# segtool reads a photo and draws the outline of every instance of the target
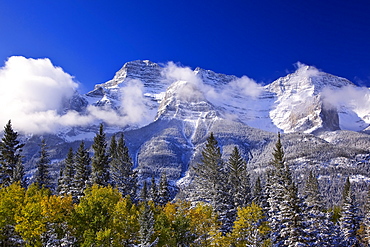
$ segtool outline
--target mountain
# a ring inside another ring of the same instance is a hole
[[[300,66],[295,72],[266,85],[259,84],[247,77],[239,78],[235,76],[221,74],[199,68],[193,70],[170,64],[165,65],[141,60],[126,63],[115,75],[112,80],[95,86],[94,90],[84,95],[76,94],[65,103],[65,111],[73,110],[85,115],[91,105],[102,112],[113,113],[112,118],[117,118],[114,122],[106,125],[106,132],[108,136],[124,131],[125,139],[141,179],[147,179],[153,174],[157,177],[165,170],[175,190],[181,189],[179,196],[187,196],[186,191],[192,180],[191,166],[198,162],[206,139],[212,131],[222,148],[223,158],[227,159],[234,146],[238,146],[243,156],[248,162],[248,167],[252,175],[252,181],[258,176],[264,177],[264,171],[268,167],[277,132],[283,132],[282,140],[288,161],[291,165],[295,179],[302,179],[307,171],[313,169],[319,178],[320,183],[332,185],[325,187],[324,193],[333,194],[331,204],[336,203],[341,198],[336,185],[342,185],[348,175],[355,184],[359,191],[370,182],[369,162],[370,138],[367,131],[370,121],[370,109],[367,105],[355,103],[354,99],[361,103],[365,102],[369,90],[358,87],[346,79],[325,73],[309,66]],[[85,140],[87,146],[91,144],[99,123],[90,126],[70,127],[63,128],[56,134],[43,135],[50,149],[50,153],[55,162],[53,175],[57,176],[60,163],[71,146],[76,148],[81,140]],[[24,151],[27,162],[28,175],[31,179],[34,168],[33,162],[37,155],[37,144],[41,137],[36,135],[24,137],[27,141]],[[347,97],[352,95],[356,98]]]

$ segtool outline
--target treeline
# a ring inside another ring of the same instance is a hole
[[[348,177],[343,189],[342,204],[332,208],[326,208],[325,199],[321,195],[317,178],[313,172],[304,177],[304,189],[298,192],[297,184],[293,179],[289,165],[286,161],[279,134],[266,175],[266,179],[257,178],[255,184],[251,185],[246,163],[236,146],[227,161],[223,160],[220,147],[212,132],[207,139],[200,162],[192,168],[191,173],[195,176],[190,190],[185,192],[188,200],[172,199],[166,174],[162,174],[158,183],[154,177],[149,183],[145,180],[140,183],[122,135],[117,138],[113,136],[108,147],[102,124],[92,144],[93,153],[91,157],[83,141],[76,152],[70,149],[62,167],[56,189],[51,186],[52,182],[48,172],[50,163],[45,142],[42,140],[40,156],[36,163],[37,167],[33,183],[27,186],[24,179],[21,151],[23,145],[17,140],[18,134],[14,132],[10,120],[4,130],[4,135],[0,144],[1,185],[0,194],[0,243],[4,246],[368,246],[370,242],[370,196],[364,210],[360,211]]]

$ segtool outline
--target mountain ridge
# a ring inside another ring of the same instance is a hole
[[[66,106],[65,111],[72,109],[83,115],[91,107],[118,117],[117,124],[104,124],[108,142],[112,135],[124,132],[125,140],[141,181],[148,179],[153,175],[158,178],[162,172],[166,172],[174,191],[181,191],[181,196],[189,196],[186,192],[191,183],[193,174],[191,167],[200,162],[201,151],[209,134],[213,132],[221,148],[224,160],[228,158],[234,146],[238,147],[246,161],[253,181],[259,176],[264,177],[269,164],[277,132],[282,132],[282,142],[296,180],[310,170],[314,170],[321,184],[330,182],[341,185],[347,175],[355,182],[361,196],[366,196],[359,190],[370,182],[370,169],[366,168],[370,160],[370,137],[365,130],[369,125],[368,108],[352,104],[350,100],[333,97],[337,94],[344,95],[349,91],[356,96],[367,96],[367,91],[358,87],[346,79],[325,73],[309,66],[301,66],[293,73],[278,79],[267,85],[262,85],[247,77],[240,78],[197,68],[193,70],[173,64],[161,65],[148,61],[137,60],[125,64],[112,79],[105,83],[96,85],[93,90],[83,95],[75,95]],[[24,152],[27,162],[27,173],[31,180],[34,169],[34,162],[37,157],[37,144],[42,136],[47,140],[54,164],[55,178],[69,147],[77,147],[81,140],[90,145],[101,121],[96,122],[87,126],[67,127],[56,134],[28,137]],[[132,105],[135,113],[141,113],[144,120],[124,122]],[[324,192],[338,194],[334,187]],[[335,204],[340,195],[335,195],[335,200],[329,203]]]

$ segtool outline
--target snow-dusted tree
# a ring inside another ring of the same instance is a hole
[[[21,160],[22,158],[21,154],[22,148],[25,145],[20,143],[18,139],[18,133],[14,131],[12,127],[11,121],[10,119],[4,128],[4,135],[0,143],[0,183],[3,185],[8,186],[13,183],[19,181],[24,186],[24,170],[23,165]]]
[[[257,177],[253,190],[253,194],[252,199],[253,202],[264,209],[267,207],[267,197],[265,188],[262,185],[262,183],[260,177]]]
[[[359,246],[359,240],[357,234],[360,225],[361,219],[359,215],[358,208],[354,195],[351,189],[351,184],[350,186],[349,178],[347,178],[344,189],[343,194],[345,196],[343,199],[342,209],[341,216],[339,220],[340,227],[344,238],[344,246]]]
[[[158,191],[158,187],[156,182],[154,174],[152,174],[150,186],[149,192],[149,196],[150,200],[154,202],[155,205],[158,205],[159,203]]]
[[[90,171],[89,173],[90,162],[90,158],[89,153],[85,147],[85,143],[82,141],[75,155],[74,162],[74,169],[75,169],[72,186],[72,193],[74,202],[79,202],[79,199],[84,195],[84,191],[86,188],[86,183],[88,182]]]
[[[109,157],[106,151],[107,145],[106,140],[106,136],[104,132],[103,124],[100,124],[99,132],[98,132],[94,138],[94,142],[92,146],[93,150],[94,150],[94,154],[92,158],[92,166],[91,179],[91,183],[103,186],[107,186],[109,183]]]
[[[307,240],[308,243],[313,246],[337,246],[340,242],[335,233],[336,231],[334,223],[330,219],[330,215],[324,211],[326,211],[324,203],[319,190],[319,184],[317,178],[313,174],[311,170],[306,179],[304,191],[306,207],[304,214],[305,216],[305,221],[307,226],[306,231],[308,239]]]
[[[230,188],[230,193],[233,197],[235,208],[240,207],[245,207],[251,200],[251,194],[249,174],[247,170],[247,166],[245,160],[242,158],[238,148],[235,146],[231,155],[227,163],[228,181]]]
[[[141,201],[145,202],[149,200],[150,198],[147,182],[148,181],[144,180],[143,185],[140,192],[140,201]]]
[[[135,201],[136,200],[137,186],[137,173],[133,169],[133,163],[131,158],[129,154],[129,151],[125,143],[123,134],[121,134],[117,142],[114,135],[111,140],[110,151],[110,174],[113,187],[114,186],[121,192],[123,196],[130,195],[131,199]]]
[[[35,183],[36,183],[41,187],[51,187],[51,178],[49,172],[50,161],[46,142],[45,143],[45,139],[42,139],[41,143],[40,156],[36,163],[37,171],[35,175]]]
[[[365,213],[364,218],[362,223],[364,228],[363,231],[364,231],[363,236],[363,241],[365,245],[370,246],[370,189],[368,189],[367,196],[366,204],[365,205],[364,209]]]
[[[60,177],[58,181],[58,187],[57,192],[58,190],[59,195],[71,195],[72,193],[73,187],[74,167],[74,155],[73,150],[74,149],[70,148],[66,158],[64,161],[64,167],[61,168]]]
[[[142,206],[141,211],[140,209],[139,222],[140,227],[139,234],[139,246],[142,247],[148,247],[155,246],[157,241],[152,239],[154,234],[154,226],[155,222],[154,213],[147,201],[145,201]]]
[[[228,182],[227,175],[221,155],[221,151],[217,141],[212,133],[211,133],[202,152],[201,162],[197,164],[194,168],[195,175],[194,179],[195,189],[195,193],[203,200],[210,203],[211,205],[219,215],[219,218],[222,223],[221,231],[224,233],[232,230],[231,229],[234,216],[234,204],[232,200],[232,196],[230,194],[230,187]]]
[[[291,173],[288,165],[285,160],[284,153],[280,137],[280,133],[278,133],[278,139],[275,145],[272,162],[273,168],[269,174],[269,196],[268,201],[270,206],[269,213],[268,211],[271,230],[271,239],[274,246],[304,246],[303,218],[302,213],[300,208],[302,203],[297,193],[297,186],[293,183]]]
[[[161,175],[159,183],[158,196],[158,204],[162,206],[163,206],[168,202],[169,202],[171,198],[167,176],[165,172],[164,171]]]

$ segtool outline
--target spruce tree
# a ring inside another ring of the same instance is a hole
[[[167,204],[170,200],[171,198],[167,176],[165,172],[164,171],[161,175],[159,183],[158,197],[158,201],[159,205],[163,206]]]
[[[314,176],[312,171],[310,171],[306,179],[305,187],[304,191],[306,207],[304,215],[307,226],[307,232],[308,238],[307,242],[314,246],[335,246],[338,244],[337,240],[334,236],[333,232],[336,232],[335,227],[333,223],[330,219],[330,215],[324,211],[326,211],[323,200],[320,194],[319,187],[318,179]]]
[[[123,196],[130,195],[131,199],[135,201],[137,190],[137,173],[133,169],[133,163],[131,158],[129,154],[129,151],[125,143],[123,134],[121,134],[117,142],[114,135],[111,140],[110,151],[110,173],[112,184],[121,192]]]
[[[4,135],[0,143],[0,183],[8,187],[12,183],[20,181],[23,186],[24,184],[24,168],[23,168],[21,152],[24,144],[20,144],[20,141],[18,139],[18,133],[14,131],[12,127],[11,121],[10,119],[4,128]]]
[[[261,207],[262,207],[263,203],[263,189],[260,177],[258,176],[255,182],[255,185],[254,185],[252,201],[257,205]]]
[[[221,150],[212,132],[207,139],[206,144],[202,152],[201,162],[197,164],[194,168],[195,175],[194,179],[195,189],[195,193],[201,197],[204,200],[210,203],[211,205],[219,215],[219,218],[222,223],[221,230],[224,233],[231,231],[233,219],[234,219],[234,207],[232,199],[232,195],[230,195],[230,188],[226,171],[221,155]]]
[[[58,193],[61,195],[71,195],[73,190],[73,186],[74,167],[75,163],[74,162],[74,155],[73,150],[74,149],[70,148],[66,158],[64,161],[64,166],[61,170],[60,177],[58,181]]]
[[[47,143],[46,145],[45,139],[42,139],[41,144],[41,148],[39,154],[39,158],[36,163],[37,170],[35,179],[35,183],[36,183],[41,187],[47,187],[51,188],[51,178],[49,173],[49,169],[50,163],[49,156],[47,148]]]
[[[155,178],[154,174],[152,174],[150,187],[149,192],[149,196],[151,201],[153,201],[155,205],[158,205],[159,203],[158,189]]]
[[[344,238],[344,246],[359,246],[359,240],[357,234],[360,224],[361,219],[359,215],[358,208],[354,195],[351,189],[351,185],[348,177],[343,190],[343,195],[346,196],[343,200],[341,216],[339,220],[340,228]]]
[[[80,198],[84,195],[84,191],[86,188],[87,183],[89,179],[90,171],[90,162],[91,162],[88,150],[85,148],[85,144],[84,141],[82,141],[75,155],[75,160],[74,158],[75,163],[74,167],[75,171],[73,179],[72,188],[72,193],[74,202],[78,202]]]
[[[228,178],[229,183],[230,187],[230,193],[233,197],[235,208],[240,207],[245,207],[249,202],[250,204],[251,197],[250,180],[245,160],[242,158],[238,148],[235,146],[227,164]]]
[[[145,201],[142,206],[139,217],[139,223],[140,227],[139,234],[140,247],[148,247],[155,246],[158,239],[157,239],[153,241],[154,230],[154,226],[155,222],[154,213],[147,201]]]
[[[92,158],[92,164],[91,183],[103,186],[108,186],[109,180],[109,161],[108,159],[109,157],[106,152],[107,145],[106,141],[106,137],[104,131],[103,124],[100,124],[99,132],[98,132],[94,138],[94,142],[92,146],[93,150],[94,150],[94,154]]]
[[[150,198],[148,188],[147,182],[148,181],[144,180],[143,185],[140,192],[140,201],[145,202],[149,200]]]
[[[362,223],[364,228],[364,232],[363,243],[364,241],[365,245],[370,246],[370,190],[368,187],[366,202],[364,210],[365,212],[364,218]]]
[[[272,164],[273,168],[271,172],[269,172],[269,196],[268,200],[270,207],[268,214],[272,233],[271,238],[273,245],[280,246],[299,246],[303,245],[305,236],[304,232],[303,217],[301,209],[302,202],[298,196],[297,188],[293,181],[289,167],[285,160],[283,148],[281,142],[280,133],[278,133],[278,139],[274,147]]]

